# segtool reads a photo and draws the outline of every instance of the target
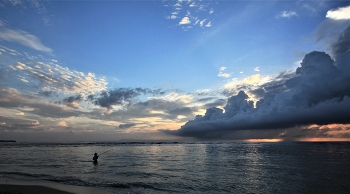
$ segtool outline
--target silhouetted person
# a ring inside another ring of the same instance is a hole
[[[93,162],[96,163],[97,163],[98,156],[96,152],[93,157]]]

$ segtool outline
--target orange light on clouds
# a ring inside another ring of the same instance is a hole
[[[326,131],[323,133],[327,135],[327,137],[312,138],[301,138],[297,140],[300,141],[350,141],[350,124],[336,124],[320,125],[316,125],[315,124],[308,126],[307,129],[317,129],[320,131]]]
[[[318,125],[314,124],[307,127],[309,129],[315,128],[318,128],[322,130],[323,129],[345,129],[350,130],[350,124],[334,124],[322,125]]]

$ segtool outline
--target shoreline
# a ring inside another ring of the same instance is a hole
[[[20,193],[33,194],[48,194],[46,193],[55,194],[93,194],[97,193],[102,194],[113,194],[111,192],[97,188],[84,186],[67,185],[54,182],[50,181],[40,180],[20,180],[9,178],[4,177],[0,177],[0,194],[16,194]]]

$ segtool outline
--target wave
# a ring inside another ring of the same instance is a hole
[[[108,190],[108,188],[138,190],[143,190],[164,191],[170,191],[164,189],[158,188],[150,184],[140,182],[130,183],[93,183],[85,181],[82,180],[75,177],[69,177],[71,176],[63,177],[57,177],[45,174],[32,174],[20,172],[0,172],[0,176],[3,177],[21,180],[42,180],[56,182],[62,184],[78,186],[85,186],[90,187],[103,188]]]

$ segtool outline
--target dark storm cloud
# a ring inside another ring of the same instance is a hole
[[[249,92],[252,94],[257,98],[262,98],[266,93],[264,89],[260,88],[252,90]]]
[[[263,88],[265,92],[275,94],[283,92],[289,89],[285,86],[285,83],[286,81],[295,77],[296,77],[296,73],[294,72],[281,72],[279,75],[274,78],[275,79],[260,86],[262,87],[259,88]]]
[[[336,57],[336,62],[335,64],[339,69],[340,70],[345,73],[345,74],[350,75],[350,67],[349,63],[350,57],[350,51],[346,51],[348,52],[341,54]]]
[[[316,42],[320,42],[325,41],[327,45],[328,44],[330,43],[326,41],[330,41],[339,35],[339,32],[343,30],[348,24],[346,20],[334,20],[330,19],[321,23],[318,27],[315,32],[315,36]]]
[[[338,37],[338,38],[332,45],[331,43],[331,48],[334,55],[336,55],[336,56],[344,53],[348,51],[349,51],[350,47],[350,24]]]
[[[249,87],[244,90],[251,94],[255,96],[253,97],[257,99],[263,98],[265,94],[269,93],[270,94],[276,94],[284,92],[288,90],[288,89],[285,84],[286,81],[292,78],[297,76],[298,75],[294,72],[282,72],[280,73],[270,81],[261,85],[257,88],[252,89]],[[232,92],[234,92],[235,91],[231,91],[231,96],[233,95]]]
[[[332,56],[334,58],[339,55],[348,51],[350,46],[350,26],[348,20],[335,20],[329,19],[331,20],[327,20],[321,24],[318,28],[315,33],[316,37],[316,42],[321,42],[327,45],[328,45],[328,51]],[[338,33],[341,32],[340,34]]]
[[[209,102],[203,105],[202,108],[207,109],[211,107],[225,106],[224,105],[226,104],[226,100],[222,99],[216,99],[215,101],[211,102]]]
[[[212,107],[222,106],[226,104],[226,100],[222,99],[219,99],[215,97],[204,97],[206,98],[201,98],[195,101],[195,102],[204,103],[204,105],[200,108],[202,108],[206,109]]]
[[[222,91],[221,94],[226,97],[232,96],[234,93],[235,92],[229,89],[226,89]]]
[[[151,94],[154,95],[163,94],[164,92],[159,89],[155,90],[153,90],[146,88],[118,88],[113,90],[107,91],[103,91],[94,101],[95,104],[108,109],[112,109],[113,104],[114,105],[122,105],[126,103],[130,105],[134,99],[141,95]],[[89,99],[94,99],[93,97],[89,96]]]
[[[167,133],[182,136],[187,136],[199,138],[220,138],[236,131],[247,130],[266,130],[277,129],[275,130],[294,128],[314,124],[322,125],[335,123],[342,124],[350,123],[350,74],[339,70],[329,55],[323,52],[318,52],[314,51],[306,55],[301,64],[297,69],[294,76],[288,77],[284,82],[283,90],[278,89],[279,93],[274,89],[266,92],[263,99],[259,100],[254,108],[252,101],[246,100],[250,97],[242,90],[236,95],[229,98],[226,105],[223,110],[218,108],[208,108],[204,116],[198,116],[193,120],[189,121],[177,131],[164,131]],[[342,60],[347,64],[338,64],[349,66],[349,60]]]

